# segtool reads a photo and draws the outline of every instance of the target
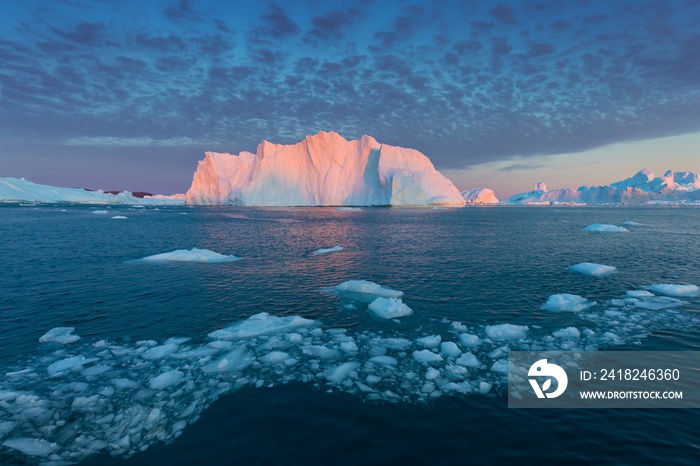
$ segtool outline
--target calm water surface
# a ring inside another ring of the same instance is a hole
[[[0,373],[29,367],[59,350],[76,355],[56,344],[39,344],[38,339],[53,326],[76,327],[82,356],[99,340],[131,347],[141,340],[163,341],[172,336],[190,337],[192,345],[208,343],[207,333],[261,312],[319,320],[324,328],[345,328],[348,335],[370,334],[414,338],[437,333],[449,338],[447,321],[460,321],[470,329],[505,323],[530,326],[532,334],[570,326],[582,329],[588,325],[575,313],[547,313],[538,308],[554,293],[574,293],[600,303],[623,297],[626,291],[656,283],[700,284],[700,210],[695,208],[563,208],[367,209],[355,213],[332,209],[148,208],[111,207],[107,215],[92,213],[96,208],[67,206],[1,207],[0,212],[0,320]],[[201,412],[201,418],[185,428],[173,443],[151,442],[146,451],[127,458],[110,458],[107,447],[83,460],[88,464],[383,464],[403,462],[477,464],[505,461],[623,464],[697,464],[700,459],[699,410],[508,410],[504,391],[489,394],[446,396],[421,402],[368,401],[360,395],[294,379],[286,384],[230,390]],[[318,291],[351,279],[370,280],[404,292],[403,301],[416,312],[398,323],[376,319],[363,307],[341,309],[339,297]],[[614,349],[700,350],[700,331],[693,320],[700,309],[700,300],[693,298],[677,310],[687,322],[659,320],[642,337],[626,339]],[[216,264],[126,262],[153,254],[195,247],[243,257],[240,261]],[[617,266],[615,275],[597,278],[574,274],[566,268],[582,261]],[[622,234],[597,234],[581,231],[589,223],[621,224],[627,220],[641,223]],[[40,461],[0,446],[0,464]],[[2,432],[2,422],[18,422],[0,406],[0,443],[16,434]],[[323,256],[312,256],[313,249],[342,245],[344,251]],[[127,220],[112,220],[113,215],[126,215]]]

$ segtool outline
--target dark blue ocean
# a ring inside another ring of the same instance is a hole
[[[698,464],[700,457],[699,409],[515,410],[507,407],[504,375],[493,369],[513,349],[700,351],[700,297],[680,297],[683,303],[656,310],[634,306],[634,298],[621,304],[628,291],[664,283],[700,285],[700,210],[696,208],[639,208],[625,207],[410,209],[368,208],[356,212],[325,208],[287,209],[152,207],[24,206],[0,205],[0,464],[182,465],[301,464],[488,464],[512,461],[546,464]],[[403,292],[402,301],[414,311],[413,315],[385,321],[368,312],[367,303],[328,289],[348,280],[366,280]],[[147,256],[195,247],[242,258],[224,263],[138,262]],[[590,305],[580,312],[548,312],[540,308],[551,294],[580,294]],[[447,347],[433,346],[422,337],[440,337],[441,343],[454,342],[460,354],[472,353],[479,362],[478,368],[456,364]],[[615,274],[598,277],[580,275],[566,268],[585,261],[617,267]],[[72,327],[80,339],[64,343],[39,341],[51,328]],[[625,233],[590,233],[582,229],[593,223],[622,225],[634,221]],[[522,338],[488,338],[502,323],[525,328]],[[570,340],[551,337],[557,330],[572,327],[582,334]],[[434,363],[420,362],[413,353],[425,350],[442,357]],[[338,245],[344,250],[319,256],[312,251]],[[465,345],[461,334],[478,336],[479,345]]]

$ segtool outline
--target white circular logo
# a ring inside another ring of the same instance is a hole
[[[538,398],[555,398],[561,395],[565,390],[568,384],[568,378],[566,372],[558,365],[547,362],[547,359],[542,359],[535,362],[528,371],[529,381]],[[557,380],[557,386],[554,391],[548,392],[552,385],[552,379]],[[542,378],[547,377],[540,386],[537,377]]]

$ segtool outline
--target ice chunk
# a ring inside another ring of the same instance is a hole
[[[554,332],[553,335],[554,337],[564,339],[571,340],[580,338],[580,332],[577,328],[573,327],[566,327],[568,328],[561,329]]]
[[[184,376],[184,372],[177,370],[171,370],[154,377],[149,380],[149,387],[154,390],[159,390],[176,384],[182,380]]]
[[[362,209],[358,207],[337,207],[336,210],[339,211],[361,211]]]
[[[340,353],[336,350],[323,345],[310,345],[302,348],[303,353],[314,358],[325,359],[336,359],[340,357]]]
[[[416,361],[422,364],[429,364],[443,361],[443,357],[438,354],[431,351],[427,349],[423,349],[425,350],[414,351],[413,356]]]
[[[494,362],[491,368],[491,371],[494,372],[502,374],[507,374],[508,372],[508,365],[507,360],[503,359],[501,359]]]
[[[465,367],[474,368],[478,368],[482,365],[475,356],[470,352],[462,354],[459,358],[456,359],[455,363],[459,365]]]
[[[522,326],[511,324],[499,324],[501,325],[486,326],[485,330],[488,337],[494,340],[503,341],[508,341],[519,340],[525,338],[529,329],[527,326]]]
[[[55,443],[50,443],[42,439],[23,437],[17,437],[5,440],[2,445],[6,447],[15,449],[29,456],[45,457],[48,456],[55,451],[59,446]]]
[[[352,341],[341,342],[340,347],[341,351],[345,352],[346,353],[354,353],[358,351],[358,347],[356,343]]]
[[[430,381],[434,380],[438,377],[440,376],[440,371],[434,368],[431,367],[427,369],[425,376],[426,379]]]
[[[386,298],[380,297],[369,303],[369,310],[379,317],[385,319],[395,319],[413,314],[413,310],[405,304],[400,299],[392,298]]]
[[[273,351],[261,357],[260,360],[261,362],[269,364],[276,364],[281,363],[290,358],[289,354],[285,352],[277,351]]]
[[[248,367],[253,362],[254,358],[252,354],[247,350],[245,345],[240,345],[216,361],[206,365],[202,369],[205,373],[224,372],[237,372],[242,371]]]
[[[601,224],[595,223],[597,224],[592,224],[588,226],[583,229],[584,231],[593,232],[627,232],[630,231],[623,227],[619,227],[614,225],[608,224]]]
[[[86,358],[83,356],[74,356],[76,357],[71,357],[61,360],[55,362],[49,365],[47,369],[49,375],[52,376],[61,372],[68,371],[74,368],[83,366],[99,360],[99,358]]]
[[[696,297],[700,296],[700,288],[695,285],[671,284],[654,284],[647,287],[647,289],[653,292],[675,297]]]
[[[138,260],[137,262],[185,262],[208,263],[217,263],[237,261],[242,258],[232,255],[225,255],[206,249],[193,248],[189,250],[184,249],[148,256]]]
[[[147,360],[157,360],[162,359],[176,352],[178,348],[177,344],[168,343],[170,344],[165,344],[151,348],[150,348],[143,353],[142,357]]]
[[[587,309],[596,304],[595,302],[591,302],[581,296],[572,294],[565,293],[563,294],[557,294],[549,296],[547,302],[540,307],[540,309],[552,312],[578,312]]]
[[[385,287],[373,282],[364,280],[350,280],[335,286],[331,290],[340,296],[367,302],[373,302],[377,297],[390,298],[399,298],[403,296],[403,292]]]
[[[316,250],[312,252],[312,254],[317,255],[327,254],[329,253],[342,251],[344,247],[338,246],[333,246],[335,247],[327,248],[321,248]]]
[[[623,222],[623,225],[630,226],[638,226],[643,225],[643,224],[632,221],[627,221]]]
[[[459,335],[459,339],[461,343],[465,346],[470,347],[475,347],[480,345],[481,343],[481,339],[476,335],[474,335],[466,333],[463,333]]]
[[[423,337],[417,339],[417,343],[426,348],[435,348],[439,347],[442,339],[440,335],[432,335]]]
[[[72,343],[79,340],[81,337],[77,335],[72,335],[75,331],[75,327],[55,327],[49,331],[41,337],[40,336],[39,342],[43,343],[48,342],[55,342],[63,344],[67,344]]]
[[[118,215],[116,216],[112,216],[111,219],[127,219],[127,217],[126,216]]]
[[[94,214],[101,215],[105,215],[109,213],[109,211],[105,210],[95,210],[91,212]]]
[[[265,312],[251,316],[243,322],[237,323],[229,327],[212,332],[208,336],[214,339],[231,341],[234,340],[274,334],[286,333],[299,328],[307,328],[315,325],[316,321],[296,316],[288,316],[282,317],[272,316]]]
[[[600,264],[584,262],[585,263],[579,263],[569,267],[569,269],[573,271],[584,275],[593,276],[601,276],[608,275],[614,273],[617,269],[614,267]]]
[[[355,362],[347,362],[338,366],[333,369],[328,371],[326,376],[327,380],[332,382],[338,384],[340,383],[359,367],[359,363]]]
[[[369,362],[386,365],[392,366],[396,366],[398,363],[397,359],[393,357],[384,355],[379,355],[381,356],[375,356],[369,359]]]
[[[664,296],[658,297],[654,296],[654,297],[635,300],[633,303],[635,307],[644,309],[655,310],[661,310],[681,306],[688,303],[679,299]]]
[[[493,384],[486,382],[480,382],[479,387],[479,389],[480,393],[484,395],[489,393],[493,385]]]
[[[457,357],[461,354],[461,350],[458,347],[454,342],[442,342],[440,345],[440,352],[444,357],[451,358]]]
[[[631,290],[626,292],[626,296],[632,298],[639,298],[652,297],[655,295],[654,294],[648,291],[644,290]]]

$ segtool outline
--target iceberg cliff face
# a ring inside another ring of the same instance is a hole
[[[280,145],[264,141],[258,146],[256,154],[242,152],[238,155],[207,152],[204,160],[199,162],[192,184],[186,195],[187,203],[198,205],[301,206],[393,205],[397,206],[444,205],[464,205],[465,201],[450,180],[441,175],[426,156],[416,150],[380,144],[374,138],[365,135],[359,140],[348,141],[335,132],[322,132],[294,145]]]
[[[643,204],[666,203],[695,203],[700,201],[700,176],[695,172],[679,172],[667,171],[664,175],[655,178],[653,172],[647,168],[631,177],[607,186],[590,187],[582,186],[575,190],[570,188],[547,190],[544,183],[538,183],[534,191],[514,195],[503,203],[510,204],[525,204],[534,205],[566,203],[591,204]]]

